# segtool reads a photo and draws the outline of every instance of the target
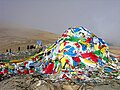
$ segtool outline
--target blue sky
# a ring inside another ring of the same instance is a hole
[[[120,13],[120,0],[0,0],[0,23],[1,25],[10,24],[17,26],[22,26],[31,28],[35,28],[52,32],[59,34],[63,33],[65,29],[71,26],[83,26],[92,32],[96,34],[106,40],[106,41],[114,43],[114,45],[119,45],[120,47],[120,35],[119,37],[120,31],[120,17],[119,19]]]

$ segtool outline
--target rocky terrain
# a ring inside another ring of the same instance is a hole
[[[49,80],[40,80],[40,78],[29,76],[31,75],[28,75],[24,76],[15,76],[9,79],[7,79],[3,81],[0,82],[0,90],[119,90],[120,86],[120,81],[110,81],[110,80],[103,83],[89,83],[85,84],[85,83],[76,84],[72,82],[53,82]]]

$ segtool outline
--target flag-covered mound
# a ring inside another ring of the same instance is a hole
[[[117,79],[119,77],[120,73],[120,67],[119,67],[117,59],[110,56],[109,53],[108,48],[109,50],[108,44],[102,39],[93,34],[89,31],[86,29],[82,27],[76,27],[74,28],[68,28],[57,41],[53,44],[52,44],[45,49],[41,55],[41,53],[37,55],[36,55],[30,60],[17,64],[12,63],[12,66],[14,66],[14,69],[9,69],[7,66],[7,68],[10,73],[29,74],[38,73],[42,75],[48,75],[46,76],[53,75],[54,80],[55,79],[64,80],[74,80],[86,82],[87,81],[100,81],[105,78]],[[3,70],[0,72],[4,73],[4,72],[5,68],[2,68]]]
[[[82,80],[86,81],[96,79],[101,79],[105,77],[114,78],[120,73],[117,59],[114,58],[109,56],[108,45],[104,40],[91,33],[91,32],[82,27],[76,27],[74,28],[70,28],[64,32],[60,38],[52,45],[49,46],[45,51],[43,61],[43,65],[44,67],[42,73],[49,74],[54,74],[59,73],[61,77],[59,78],[63,78],[69,80],[72,78],[73,79]]]

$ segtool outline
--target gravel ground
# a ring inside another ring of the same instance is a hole
[[[72,83],[64,82],[56,82],[56,83],[49,80],[40,80],[39,78],[35,77],[33,78],[32,76],[28,75],[26,76],[15,76],[8,79],[4,80],[0,82],[0,90],[120,90],[119,87],[120,89],[120,81],[112,81],[108,83],[108,82],[103,83],[99,84],[91,84],[93,83],[89,84],[91,83],[87,84],[77,84],[70,82]]]

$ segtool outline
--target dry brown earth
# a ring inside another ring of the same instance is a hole
[[[37,39],[38,40],[42,40],[44,45],[47,44],[54,43],[52,42],[56,41],[59,36],[59,35],[45,31],[38,30],[36,29],[20,28],[10,28],[0,27],[0,50],[5,51],[5,49],[7,49],[12,48],[10,49],[16,50],[18,46],[19,46],[24,49],[25,49],[27,45],[36,44]]]

